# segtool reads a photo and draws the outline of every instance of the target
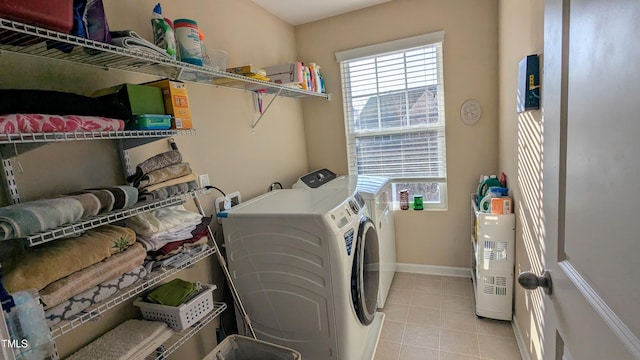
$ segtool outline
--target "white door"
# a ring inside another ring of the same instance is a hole
[[[545,5],[544,72],[542,85],[544,125],[543,184],[545,236],[544,245],[546,267],[552,273],[553,293],[544,297],[544,359],[607,360],[640,359],[640,287],[638,279],[640,272],[640,40],[640,0],[546,0]]]

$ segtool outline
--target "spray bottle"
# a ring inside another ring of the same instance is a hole
[[[176,58],[176,44],[175,35],[172,27],[162,16],[162,9],[160,3],[157,3],[154,8],[152,14],[151,22],[153,29],[154,44],[159,47],[165,50],[170,57],[175,60]]]

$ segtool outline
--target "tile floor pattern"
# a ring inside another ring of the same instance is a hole
[[[374,360],[476,360],[480,359],[503,360],[521,360],[511,322],[479,318],[473,313],[473,290],[470,278],[402,273],[396,273],[384,308],[385,320]]]

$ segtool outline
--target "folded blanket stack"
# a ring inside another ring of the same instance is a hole
[[[32,235],[64,225],[72,223],[104,212],[126,208],[135,205],[138,200],[138,189],[128,185],[123,185],[96,189],[89,189],[51,199],[44,199],[16,204],[0,208],[0,240],[26,237]]]
[[[154,251],[158,250],[168,243],[190,239],[193,237],[191,233],[202,220],[202,215],[187,210],[181,205],[163,208],[129,218],[125,222],[126,226],[132,229],[136,232],[138,241],[144,245],[147,251]]]
[[[43,289],[48,285],[72,274],[104,260],[114,254],[122,252],[135,242],[136,237],[134,231],[128,228],[110,225],[105,225],[98,228],[90,230],[78,237],[62,239],[48,243],[36,248],[27,249],[24,253],[14,256],[3,265],[4,275],[3,282],[7,291],[12,292],[33,288],[39,291]]]
[[[67,276],[48,285],[40,291],[40,297],[46,309],[53,307],[89,289],[107,281],[113,280],[143,264],[146,256],[146,252],[143,246],[139,243],[135,243],[122,252],[113,255],[102,261],[75,272]]]
[[[93,116],[58,115],[38,114],[7,114],[5,115],[0,115],[0,133],[4,134],[27,133],[43,133],[66,132],[93,132],[116,131],[123,131],[125,127],[124,120]]]
[[[125,322],[116,327],[70,356],[67,360],[84,360],[88,359],[97,360],[140,360],[151,354],[156,348],[160,346],[173,335],[173,331],[163,322],[140,320],[133,319]]]
[[[52,326],[62,321],[70,320],[74,316],[81,313],[86,309],[107,299],[119,291],[134,284],[143,279],[147,275],[147,271],[143,266],[139,265],[115,279],[104,282],[78,294],[52,308],[45,310],[45,317],[49,326]]]
[[[164,199],[172,196],[189,192],[198,188],[197,176],[192,170],[189,163],[183,162],[181,154],[176,150],[166,152],[156,155],[140,163],[136,168],[136,172],[127,179],[132,185],[139,189],[139,201],[150,201]]]

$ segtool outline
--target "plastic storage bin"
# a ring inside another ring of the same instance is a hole
[[[69,33],[73,25],[73,0],[4,0],[0,2],[0,17],[18,21],[65,33]]]
[[[203,360],[290,360],[297,360],[301,359],[301,354],[295,350],[263,341],[239,335],[230,335],[217,345],[211,353],[206,356]]]
[[[134,305],[140,307],[144,319],[156,321],[163,321],[171,328],[177,331],[181,331],[191,326],[208,314],[214,309],[214,305],[212,292],[216,289],[216,285],[203,284],[204,290],[189,301],[177,307],[163,305],[145,302],[140,298],[134,301]]]
[[[127,129],[132,130],[165,130],[170,128],[172,119],[171,115],[165,115],[147,114],[145,115],[138,115],[133,118],[127,122]]]

